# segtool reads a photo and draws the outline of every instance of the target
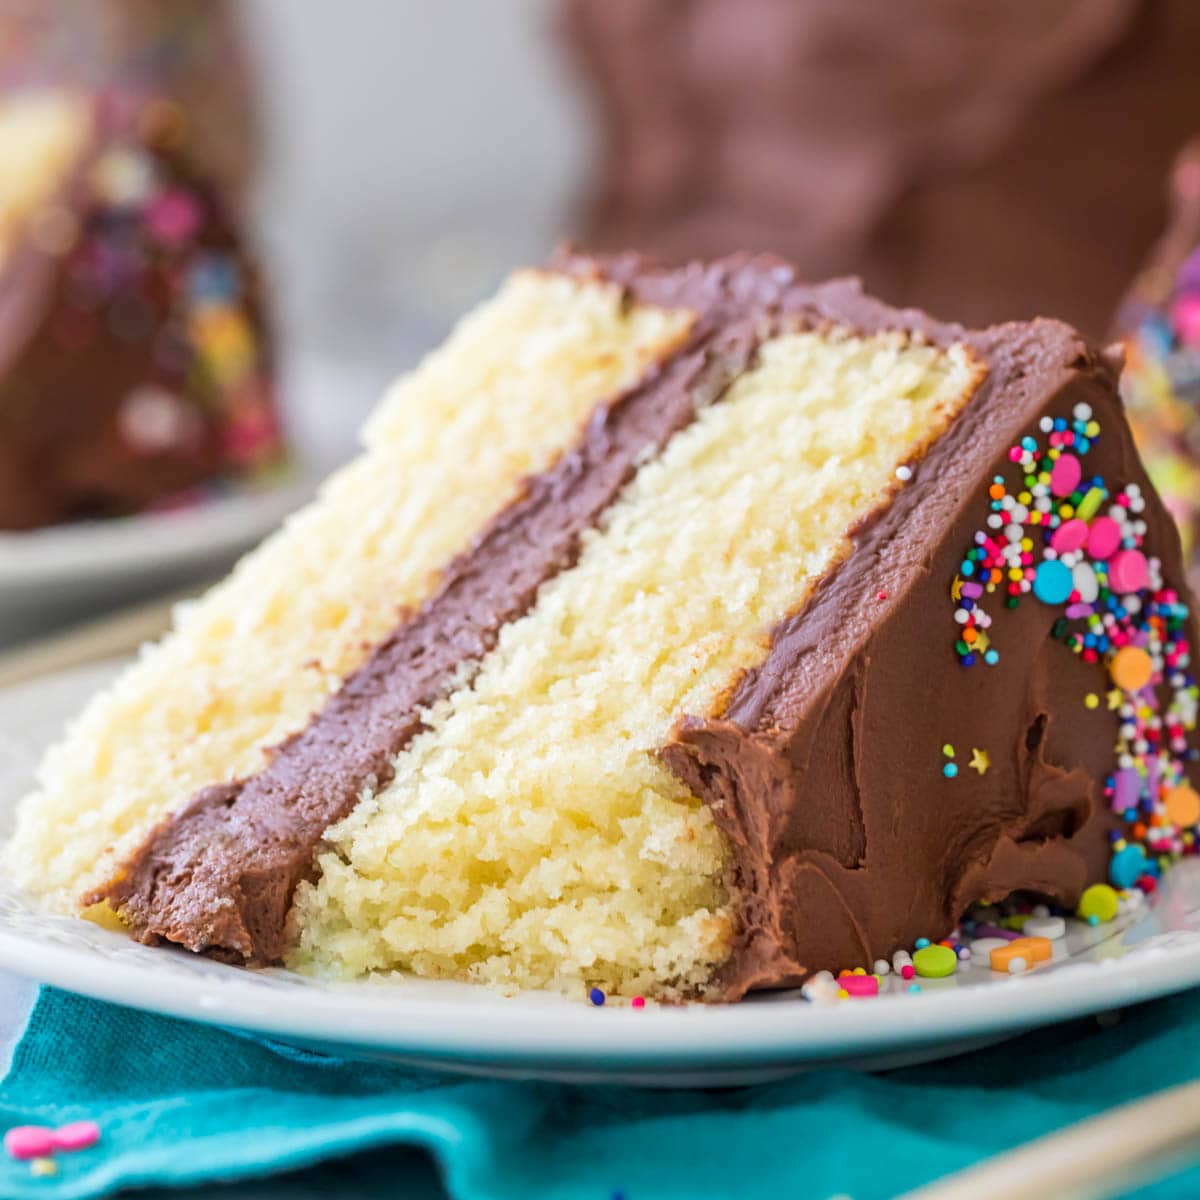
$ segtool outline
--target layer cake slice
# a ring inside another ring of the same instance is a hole
[[[1090,882],[1146,883],[1170,857],[1193,850],[1200,798],[1189,783],[1197,708],[1177,536],[1137,461],[1116,391],[1116,365],[1053,320],[972,332],[874,302],[851,280],[804,286],[781,261],[742,257],[668,272],[627,257],[600,260],[564,254],[549,270],[520,272],[389,396],[367,426],[362,456],[205,598],[180,610],[174,631],[91,704],[45,761],[5,858],[21,884],[58,909],[117,918],[135,935],[234,961],[346,976],[401,970],[499,985],[727,999],[800,981],[817,968],[865,966],[922,936],[944,936],[969,904],[1026,890],[1070,906]]]

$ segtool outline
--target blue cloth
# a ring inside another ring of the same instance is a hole
[[[770,1086],[713,1092],[659,1092],[454,1079],[332,1058],[44,990],[0,1090],[0,1127],[93,1118],[103,1129],[102,1141],[91,1150],[59,1156],[57,1177],[33,1178],[28,1163],[0,1162],[0,1196],[8,1200],[97,1197],[131,1185],[178,1185],[264,1175],[386,1145],[420,1148],[434,1155],[453,1200],[666,1200],[816,1198],[847,1194],[858,1200],[880,1200],[1124,1101],[1195,1076],[1200,1054],[1200,996],[1193,994],[1132,1010],[1112,1029],[1087,1021],[1033,1035],[957,1060],[875,1076],[825,1069]],[[427,1196],[411,1154],[395,1149],[343,1164],[356,1195]],[[1142,1200],[1200,1195],[1200,1169],[1140,1192]]]

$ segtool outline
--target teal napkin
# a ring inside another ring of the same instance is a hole
[[[27,1163],[0,1161],[0,1196],[8,1200],[98,1197],[136,1185],[179,1185],[262,1176],[388,1145],[394,1149],[344,1163],[357,1195],[427,1196],[428,1174],[410,1152],[414,1146],[434,1156],[453,1200],[757,1200],[840,1196],[880,1200],[1134,1097],[1200,1074],[1200,996],[1189,995],[1132,1010],[1111,1029],[1090,1021],[1045,1031],[957,1060],[875,1076],[823,1069],[771,1086],[710,1092],[661,1092],[464,1080],[336,1059],[179,1021],[142,1014],[47,989],[42,992],[0,1091],[0,1126],[93,1119],[102,1127],[102,1141],[90,1150],[60,1156],[54,1177],[34,1177]],[[1139,1192],[1144,1200],[1200,1196],[1200,1169]]]

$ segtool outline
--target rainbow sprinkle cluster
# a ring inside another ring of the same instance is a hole
[[[1083,461],[1101,433],[1089,405],[1077,404],[1069,417],[1042,418],[1042,439],[1026,435],[1007,455],[1020,477],[1014,485],[999,473],[990,483],[987,528],[977,532],[950,589],[959,631],[955,649],[962,666],[999,663],[1000,653],[991,643],[992,618],[981,605],[987,595],[1004,595],[1006,607],[1015,608],[1025,595],[1061,611],[1052,634],[1087,662],[1103,663],[1110,679],[1106,707],[1119,717],[1114,772],[1106,779],[1105,794],[1123,827],[1114,830],[1110,876],[1115,887],[1153,891],[1156,875],[1175,856],[1196,852],[1200,796],[1186,778],[1186,764],[1197,758],[1186,737],[1196,726],[1199,691],[1194,677],[1187,633],[1188,610],[1175,591],[1164,584],[1159,560],[1145,553],[1145,501],[1136,483],[1118,487],[1086,472]],[[1088,708],[1099,707],[1099,698],[1092,693],[1082,699]]]

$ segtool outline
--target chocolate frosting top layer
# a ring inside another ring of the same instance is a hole
[[[739,932],[718,984],[726,998],[797,981],[819,966],[865,965],[920,936],[944,937],[970,902],[1024,888],[1072,904],[1087,883],[1104,878],[1112,819],[1100,797],[1112,765],[1116,714],[1084,707],[1083,696],[1104,688],[1104,666],[1081,661],[1050,636],[1058,611],[1031,599],[995,620],[1007,653],[995,669],[964,671],[956,661],[947,593],[971,536],[987,512],[987,485],[1014,441],[1079,403],[1089,403],[1103,429],[1088,466],[1116,483],[1138,482],[1146,496],[1147,544],[1170,580],[1181,580],[1178,539],[1137,461],[1115,391],[1116,366],[1059,322],[1039,321],[976,333],[872,300],[850,279],[808,287],[779,259],[740,257],[672,271],[651,269],[633,255],[599,260],[567,252],[554,265],[573,276],[614,281],[638,302],[692,308],[699,316],[688,343],[628,392],[596,411],[575,447],[525,490],[446,571],[440,590],[385,641],[304,730],[277,749],[259,776],[206,790],[161,825],[103,893],[148,941],[161,938],[234,959],[270,963],[284,953],[292,892],[309,873],[324,830],[351,809],[365,782],[385,783],[391,758],[420,728],[420,710],[439,695],[464,662],[476,662],[495,642],[499,628],[532,605],[539,583],[574,562],[581,533],[599,519],[649,448],[658,448],[750,365],[758,342],[781,329],[836,327],[869,333],[895,329],[937,345],[964,344],[988,372],[964,411],[883,506],[853,529],[854,551],[801,610],[780,620],[764,661],[751,667],[714,712],[682,716],[662,759],[712,808],[733,849]],[[941,746],[985,749],[991,768],[950,781],[941,774]]]

